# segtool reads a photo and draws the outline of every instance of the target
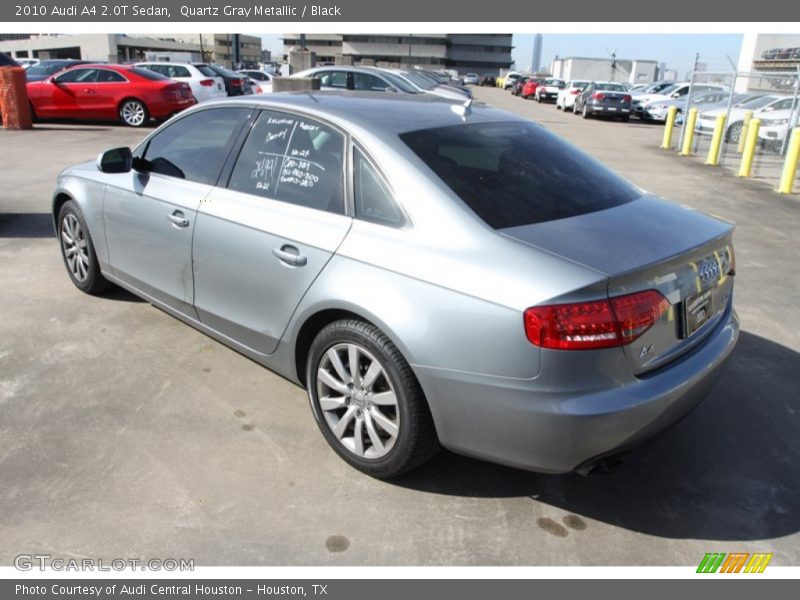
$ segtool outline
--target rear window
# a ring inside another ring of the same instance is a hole
[[[595,85],[595,89],[599,90],[624,92],[627,91],[625,87],[620,84],[610,83],[599,83]]]
[[[135,67],[130,69],[130,72],[135,74],[143,78],[151,80],[168,80],[169,78],[161,74],[142,68]]]
[[[212,69],[206,65],[194,65],[197,70],[203,75],[207,77],[216,77],[217,73]]]
[[[408,132],[400,135],[401,140],[430,167],[470,209],[491,227],[498,229],[571,217],[602,210],[630,202],[641,195],[637,188],[612,172],[600,163],[537,124],[525,122],[494,122],[466,124]]]

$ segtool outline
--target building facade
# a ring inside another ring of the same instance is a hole
[[[613,81],[634,84],[649,83],[656,80],[659,66],[658,61],[652,60],[632,59],[567,57],[555,59],[551,65],[550,71],[553,76],[567,81],[574,80],[607,81]]]
[[[759,34],[749,33],[744,35],[737,68],[740,73],[748,73],[752,75],[737,77],[735,88],[737,92],[761,91],[783,93],[793,93],[798,82],[798,73],[800,73],[800,34]]]
[[[305,38],[305,47],[316,54],[316,64],[358,64],[388,66],[418,66],[430,69],[453,69],[461,73],[476,72],[482,75],[498,74],[501,69],[507,69],[511,66],[512,34],[410,34],[406,35],[368,34],[307,34]],[[286,34],[283,39],[284,61],[288,58],[289,51],[301,46],[301,36],[297,34]]]

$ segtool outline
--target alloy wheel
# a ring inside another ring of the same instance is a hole
[[[129,101],[124,103],[121,109],[121,115],[126,124],[133,126],[141,126],[145,119],[145,108],[141,103],[134,101]]]
[[[73,213],[68,213],[62,218],[61,237],[61,242],[65,258],[71,275],[79,282],[86,282],[89,272],[89,258],[87,240],[84,232],[77,217]]]
[[[334,345],[327,350],[320,361],[316,376],[317,395],[320,409],[326,423],[340,444],[358,457],[369,459],[378,459],[389,453],[395,445],[399,433],[400,415],[396,393],[383,365],[364,348],[356,344],[348,342]]]

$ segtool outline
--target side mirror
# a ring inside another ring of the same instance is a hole
[[[98,156],[97,163],[97,169],[104,173],[126,173],[131,171],[133,167],[133,159],[131,150],[127,147],[120,147],[103,152]]]

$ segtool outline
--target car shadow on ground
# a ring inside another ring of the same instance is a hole
[[[42,238],[55,237],[53,217],[48,213],[0,213],[0,238]]]
[[[760,540],[795,534],[800,527],[800,353],[744,331],[737,347],[710,395],[692,414],[659,437],[636,448],[617,469],[584,477],[576,475],[543,475],[497,466],[444,452],[424,467],[392,482],[397,485],[438,494],[486,497],[529,497],[538,502],[575,514],[635,531],[660,537],[724,540]]]

